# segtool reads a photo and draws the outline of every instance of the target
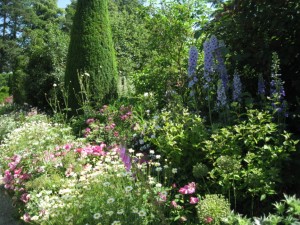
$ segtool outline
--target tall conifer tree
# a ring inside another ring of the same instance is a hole
[[[69,47],[65,76],[65,86],[69,96],[68,101],[68,105],[71,109],[73,115],[80,106],[79,98],[81,90],[80,87],[79,77],[85,74],[89,74],[89,77],[87,78],[92,96],[92,100],[98,103],[106,103],[117,96],[117,73],[116,62],[109,20],[108,9],[108,0],[78,0],[76,12],[71,32],[71,39]]]

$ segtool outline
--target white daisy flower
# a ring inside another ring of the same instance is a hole
[[[105,213],[109,216],[111,216],[115,213],[112,211],[108,211]]]
[[[117,212],[118,215],[120,215],[124,214],[124,210],[123,209],[119,209]]]
[[[94,219],[99,219],[101,216],[101,214],[99,213],[95,213],[93,216]]]
[[[110,204],[114,202],[116,200],[113,198],[109,198],[107,201],[108,204]]]
[[[146,212],[143,210],[142,210],[138,212],[138,215],[141,217],[145,217],[146,216]]]
[[[131,186],[126,186],[125,188],[125,192],[127,192],[127,193],[133,190],[133,187]]]

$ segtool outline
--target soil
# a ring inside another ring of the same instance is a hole
[[[19,216],[15,208],[13,207],[13,203],[11,197],[7,195],[7,194],[2,183],[2,178],[0,174],[0,225],[19,225],[23,224],[18,218]]]

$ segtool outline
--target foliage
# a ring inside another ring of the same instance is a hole
[[[247,225],[256,224],[261,225],[261,224],[265,225],[286,224],[291,224],[296,225],[300,224],[300,201],[296,196],[292,196],[284,195],[284,199],[279,202],[274,203],[275,208],[275,212],[274,213],[270,213],[268,216],[264,216],[259,218],[255,217],[251,219],[250,218],[242,217],[241,215],[233,213],[224,221],[226,225],[227,224]]]
[[[5,115],[0,115],[0,142],[1,144],[3,140],[6,135],[15,129],[20,125],[20,122],[14,118],[18,116],[13,114],[6,115],[4,114]]]
[[[65,76],[65,88],[68,93],[69,99],[68,106],[71,110],[70,114],[75,114],[80,107],[80,103],[78,99],[81,91],[80,86],[79,76],[86,74],[90,75],[90,80],[88,82],[92,98],[95,103],[100,104],[106,103],[117,96],[117,71],[115,55],[114,51],[108,14],[108,1],[95,0],[88,3],[82,1],[78,1],[77,8],[74,18],[67,60]]]
[[[16,129],[10,131],[6,137],[5,137],[0,146],[0,150],[1,165],[4,165],[6,157],[11,157],[16,154],[26,155],[27,153],[34,154],[40,154],[44,151],[48,149],[53,149],[57,145],[59,145],[73,139],[70,128],[63,126],[59,124],[51,124],[48,120],[46,116],[42,115],[34,115],[27,117],[25,122],[21,126]]]
[[[300,19],[299,8],[300,6],[298,2],[292,0],[273,2],[266,0],[255,2],[251,0],[240,1],[231,0],[227,1],[210,1],[216,3],[216,11],[206,27],[200,31],[216,35],[225,42],[231,52],[230,61],[231,66],[230,71],[237,67],[240,71],[244,71],[242,79],[246,80],[245,84],[248,91],[253,94],[256,92],[255,82],[253,82],[258,75],[262,74],[265,80],[270,81],[270,70],[272,63],[271,52],[277,52],[281,61],[282,71],[282,78],[286,83],[286,87],[288,99],[295,101],[295,96],[299,96],[299,91],[297,88],[299,85],[299,79],[293,75],[299,74],[299,64],[296,63],[299,56],[300,43],[299,34],[299,29],[294,27],[299,27]],[[249,18],[252,18],[250,22]]]
[[[146,15],[147,10],[136,0],[130,1],[109,1],[109,11],[114,48],[115,49],[118,67],[119,77],[124,80],[121,83],[124,88],[128,88],[126,82],[128,82],[131,75],[137,71],[140,71],[150,56],[149,52],[146,51],[149,32],[146,27],[147,13]]]
[[[90,114],[85,114],[73,121],[73,127],[76,133],[80,134],[80,136],[84,136],[90,143],[110,143],[111,145],[116,144],[121,144],[124,146],[130,146],[131,142],[133,138],[133,134],[135,131],[137,124],[136,118],[133,111],[134,110],[132,106],[126,106],[122,105],[116,109],[114,106],[110,106],[104,105],[101,109]]]
[[[227,218],[230,214],[230,203],[223,197],[225,196],[214,194],[206,194],[205,196],[200,199],[200,204],[197,205],[197,209],[198,217],[199,219],[202,224],[213,224],[217,225],[222,224],[222,221]]]
[[[160,154],[171,162],[173,166],[180,168],[183,177],[191,174],[192,168],[198,160],[204,156],[202,151],[200,149],[202,142],[207,138],[207,131],[204,125],[204,120],[199,116],[189,112],[188,110],[180,107],[176,107],[169,111],[163,110],[158,114],[154,116],[150,121],[146,123],[145,132],[146,141],[152,143]],[[189,162],[189,164],[185,164],[185,162]]]
[[[187,59],[189,47],[192,42],[193,32],[192,28],[194,20],[191,16],[192,12],[188,4],[172,3],[164,3],[164,7],[160,8],[157,7],[151,8],[151,16],[147,20],[146,26],[149,31],[148,46],[147,51],[151,51],[151,59],[145,63],[143,70],[132,75],[132,80],[137,94],[141,94],[145,92],[153,92],[155,96],[162,106],[164,104],[168,101],[167,93],[176,92],[182,97],[184,97],[184,89],[187,84]]]
[[[50,222],[54,224],[62,224],[68,222],[74,224],[94,224],[100,221],[105,224],[110,224],[117,220],[121,223],[144,224],[152,224],[156,221],[164,221],[159,212],[162,207],[153,205],[156,195],[155,190],[145,183],[141,183],[139,179],[144,176],[141,171],[136,179],[132,179],[133,174],[126,171],[118,153],[118,149],[115,148],[107,152],[98,152],[102,155],[86,155],[88,150],[88,146],[83,147],[74,151],[62,149],[63,156],[56,155],[52,162],[57,162],[59,158],[63,161],[70,156],[75,156],[73,161],[63,163],[68,167],[63,168],[59,167],[55,169],[52,164],[52,170],[62,170],[66,173],[50,181],[52,185],[48,185],[49,177],[55,175],[53,171],[47,177],[47,173],[51,167],[44,167],[44,175],[31,182],[27,182],[28,191],[30,195],[30,201],[26,202],[25,209],[26,214],[23,217],[26,221],[26,215],[36,224],[47,224]],[[64,182],[55,183],[57,179]],[[39,184],[37,189],[35,184]]]
[[[285,131],[281,133],[278,129],[277,125],[272,122],[272,118],[270,114],[264,112],[260,112],[256,110],[248,110],[245,120],[235,125],[222,128],[216,131],[216,133],[212,134],[210,139],[205,141],[204,151],[207,152],[207,158],[213,167],[210,172],[210,176],[212,180],[220,185],[223,194],[227,193],[230,200],[242,202],[245,204],[246,199],[250,196],[264,200],[269,195],[274,195],[280,186],[281,178],[281,170],[284,161],[288,159],[290,152],[295,151],[296,141],[292,140],[291,134]],[[233,196],[230,195],[233,191]]]
[[[30,35],[31,43],[28,47],[28,63],[25,69],[26,75],[23,84],[23,88],[25,91],[25,96],[26,102],[41,109],[49,109],[48,99],[52,96],[53,89],[53,85],[63,82],[67,48],[69,41],[69,37],[59,29],[56,24],[48,23],[43,31],[39,29],[32,31]]]

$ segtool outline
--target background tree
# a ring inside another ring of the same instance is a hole
[[[141,72],[133,74],[132,78],[137,94],[142,94],[145,92],[153,92],[161,104],[161,105],[165,105],[168,98],[168,94],[176,92],[179,96],[184,97],[184,90],[187,86],[187,65],[188,53],[190,46],[194,44],[194,33],[192,28],[195,21],[192,15],[193,11],[193,5],[186,3],[182,4],[175,1],[171,1],[167,3],[163,1],[161,5],[148,5],[148,12],[149,15],[146,21],[146,27],[149,33],[145,50],[151,54],[148,60],[145,61]]]
[[[300,4],[296,1],[292,0],[282,1],[271,1],[265,0],[261,1],[245,0],[237,0],[219,1],[212,1],[218,9],[209,24],[204,31],[214,34],[220,39],[222,39],[228,47],[230,54],[230,62],[232,66],[231,70],[237,68],[243,72],[243,78],[248,89],[254,94],[257,90],[256,84],[258,75],[262,74],[266,81],[270,81],[272,57],[272,52],[277,52],[281,62],[281,69],[282,77],[285,82],[287,98],[294,103],[300,95],[300,91],[298,87],[300,83],[300,66],[298,62],[300,57]]]
[[[26,102],[44,109],[49,107],[44,94],[49,94],[54,81],[60,76],[58,71],[63,71],[68,39],[67,36],[63,36],[60,30],[62,26],[63,19],[62,14],[63,11],[57,7],[57,0],[46,1],[26,0],[4,0],[0,2],[4,9],[0,14],[1,21],[0,26],[2,36],[0,42],[0,56],[1,54],[0,72],[12,72],[10,79],[10,91],[14,96],[15,102],[20,103]]]
[[[89,74],[90,91],[94,102],[99,104],[106,103],[117,96],[117,70],[110,27],[108,12],[108,4],[107,0],[93,0],[88,2],[81,0],[78,1],[71,34],[71,37],[67,60],[65,79],[65,86],[69,96],[68,98],[69,106],[74,114],[80,107],[80,103],[78,97],[81,91],[79,77],[85,73]]]

